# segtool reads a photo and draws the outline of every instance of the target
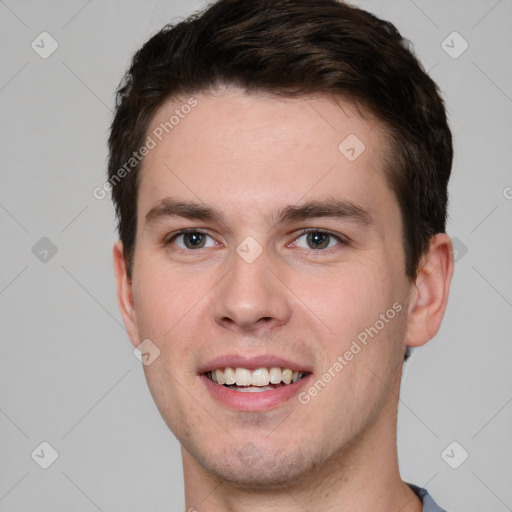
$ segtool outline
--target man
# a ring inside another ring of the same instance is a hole
[[[109,179],[118,218],[120,239],[113,251],[120,309],[132,343],[146,355],[144,369],[149,388],[163,418],[181,444],[187,509],[212,512],[237,510],[432,512],[441,510],[425,490],[402,481],[397,464],[396,425],[402,365],[409,348],[423,345],[437,333],[445,310],[453,268],[452,245],[445,231],[447,187],[452,161],[451,136],[440,94],[393,26],[363,11],[334,0],[220,0],[202,13],[159,32],[138,51],[120,89],[110,137]]]

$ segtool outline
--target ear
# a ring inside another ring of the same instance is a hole
[[[123,320],[132,344],[137,347],[140,342],[136,319],[136,315],[134,305],[132,289],[132,284],[128,277],[126,269],[127,268],[122,243],[119,239],[114,245],[113,250],[113,257],[114,269],[117,285],[117,297],[118,303]]]
[[[414,283],[409,304],[406,338],[406,345],[412,347],[421,346],[433,338],[438,331],[446,308],[454,265],[453,249],[450,237],[444,233],[439,233],[431,238],[428,252],[422,257],[418,274]]]

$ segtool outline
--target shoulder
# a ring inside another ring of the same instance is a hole
[[[409,487],[416,493],[423,503],[423,507],[422,512],[446,512],[445,510],[439,507],[430,495],[426,489],[417,486],[412,484],[408,483]]]

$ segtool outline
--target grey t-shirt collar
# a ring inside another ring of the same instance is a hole
[[[409,487],[415,492],[422,501],[423,505],[422,512],[447,512],[438,506],[429,494],[427,490],[419,487],[415,485],[408,483]]]

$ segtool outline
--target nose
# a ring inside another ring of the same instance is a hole
[[[216,324],[234,331],[255,333],[262,330],[269,331],[288,322],[291,315],[290,292],[284,283],[285,279],[279,276],[278,261],[276,257],[264,250],[256,260],[249,262],[235,252],[230,257],[231,270],[220,282],[216,288],[213,300],[213,312]]]

